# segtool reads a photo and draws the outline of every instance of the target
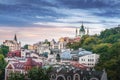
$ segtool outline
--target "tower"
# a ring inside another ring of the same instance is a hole
[[[76,38],[78,36],[78,32],[76,27]]]
[[[89,35],[89,28],[87,28],[87,35]]]
[[[15,33],[14,40],[17,41],[17,37]]]
[[[79,35],[81,38],[84,34],[85,36],[85,29],[82,21],[82,24],[79,30]]]

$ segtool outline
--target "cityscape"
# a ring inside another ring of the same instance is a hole
[[[0,0],[0,80],[119,80],[120,78],[120,38],[120,7],[119,5],[120,1],[116,0],[90,0],[92,1],[86,0],[30,0]]]

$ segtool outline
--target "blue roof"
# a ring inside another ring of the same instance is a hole
[[[77,54],[80,55],[88,55],[93,53],[89,51],[88,51],[81,51]]]
[[[72,54],[71,56],[70,51],[64,51],[64,52],[60,54],[62,60],[63,59],[71,59],[72,58]]]

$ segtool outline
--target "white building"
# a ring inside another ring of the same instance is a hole
[[[4,45],[9,47],[9,51],[14,51],[22,49],[21,48],[21,43],[17,41],[17,36],[15,34],[14,39],[15,40],[6,40],[3,42],[3,46]]]
[[[41,54],[46,53],[44,52],[50,53],[49,44],[42,43],[38,45],[37,50],[38,53]]]
[[[79,63],[84,65],[88,67],[93,67],[98,63],[99,55],[97,54],[90,54],[86,55],[79,57]]]

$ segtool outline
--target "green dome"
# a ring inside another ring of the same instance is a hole
[[[80,32],[85,32],[85,30],[83,25],[82,23],[80,30]]]

